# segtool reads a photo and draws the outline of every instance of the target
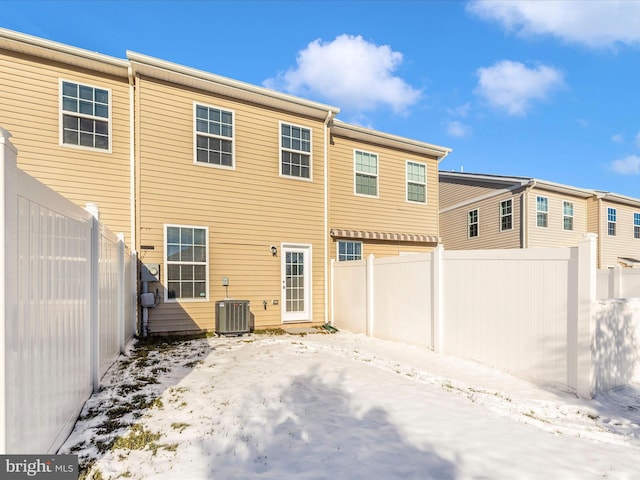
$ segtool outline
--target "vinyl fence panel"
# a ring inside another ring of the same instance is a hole
[[[332,300],[333,322],[336,327],[355,333],[368,333],[367,318],[367,260],[358,260],[356,261],[332,262]]]
[[[575,308],[577,287],[570,276],[577,266],[577,248],[571,249],[552,249],[476,251],[445,251],[443,263],[443,297],[446,326],[443,343],[443,352],[493,365],[525,376],[566,385],[568,378],[567,344],[568,338],[567,319],[576,316]]]
[[[96,221],[93,215],[34,179],[17,168],[17,152],[9,140],[11,134],[0,128],[0,413],[0,454],[11,453],[30,454],[55,453],[71,431],[85,401],[99,384],[99,379],[120,352],[125,319],[131,328],[134,321],[133,308],[125,314],[122,286],[125,282],[124,243]],[[130,280],[129,305],[135,292],[134,282]]]

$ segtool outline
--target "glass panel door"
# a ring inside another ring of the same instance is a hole
[[[310,321],[310,305],[311,301],[310,292],[310,247],[306,246],[288,246],[284,245],[282,249],[282,283],[283,293],[282,310],[283,322],[298,321]]]

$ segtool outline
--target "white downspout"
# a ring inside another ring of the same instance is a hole
[[[329,274],[330,262],[328,236],[328,151],[329,146],[328,131],[328,124],[333,116],[333,112],[329,110],[323,126],[324,138],[324,181],[323,190],[324,200],[323,204],[324,212],[324,322],[325,324],[329,323]]]
[[[130,232],[130,243],[132,252],[136,250],[136,229],[135,206],[135,122],[134,118],[135,112],[134,106],[135,92],[135,81],[131,66],[128,67],[129,87],[129,114],[130,152],[130,221],[131,225]]]
[[[529,191],[536,186],[537,183],[536,180],[532,180],[527,186],[523,193],[523,204],[521,208],[522,213],[521,218],[522,244],[522,248],[528,248],[529,244],[529,217],[528,218],[529,210]]]

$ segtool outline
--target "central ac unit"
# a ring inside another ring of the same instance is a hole
[[[215,302],[215,306],[216,310],[215,315],[215,332],[219,335],[242,335],[250,332],[250,304],[249,300],[236,300],[228,299]]]

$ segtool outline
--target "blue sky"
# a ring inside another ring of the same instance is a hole
[[[340,120],[454,149],[440,169],[492,174],[528,176],[566,184],[640,197],[640,1],[419,1],[33,1],[1,1],[0,26],[123,59],[129,50],[258,85],[340,107]]]

